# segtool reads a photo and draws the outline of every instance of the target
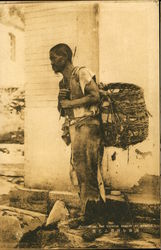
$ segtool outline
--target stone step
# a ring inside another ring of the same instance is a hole
[[[72,208],[76,209],[80,209],[80,203],[79,196],[75,193],[59,191],[53,191],[33,189],[18,187],[10,191],[10,206],[28,210],[40,212],[46,214],[50,212],[54,204],[57,200],[61,200],[65,203],[66,207],[72,209]],[[146,218],[153,218],[158,221],[159,215],[159,200],[154,197],[152,197],[142,194],[128,194],[128,202],[126,201],[126,197],[122,194],[119,195],[107,195],[106,197],[107,213],[111,219],[115,217],[115,220],[118,216],[124,219],[129,218],[139,216]],[[152,219],[147,219],[150,220]]]
[[[29,211],[34,211],[46,214],[48,210],[48,204],[49,192],[46,190],[31,189],[18,187],[13,189],[12,189],[9,194],[10,204],[11,207],[16,207],[22,209],[31,210]]]
[[[79,208],[80,206],[80,201],[78,195],[70,192],[54,191],[42,190],[36,189],[32,189],[26,188],[18,187],[11,190],[9,195],[10,205],[10,206],[28,210],[40,212],[46,214],[50,212],[56,200],[61,200],[65,203],[68,208]]]

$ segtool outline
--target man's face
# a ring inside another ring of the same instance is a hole
[[[54,52],[50,52],[50,59],[52,68],[55,73],[60,73],[64,70],[66,63],[66,59],[62,56],[58,55]]]

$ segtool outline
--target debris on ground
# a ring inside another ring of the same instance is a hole
[[[59,200],[57,200],[54,205],[47,219],[46,226],[50,225],[51,224],[55,224],[62,220],[68,219],[67,218],[69,215],[69,213],[66,207],[64,202]]]
[[[0,248],[13,248],[17,247],[22,248],[39,248],[43,249],[58,248],[98,248],[121,249],[140,248],[144,247],[151,248],[157,248],[160,244],[159,219],[158,221],[159,206],[155,199],[149,206],[149,198],[148,196],[146,205],[139,202],[145,200],[144,197],[136,194],[128,194],[129,200],[130,211],[133,211],[134,221],[131,220],[131,216],[128,214],[127,205],[122,195],[116,190],[109,195],[106,195],[107,201],[108,217],[104,228],[104,225],[98,229],[95,224],[89,225],[80,224],[75,228],[70,228],[70,221],[80,216],[80,209],[75,202],[74,207],[70,206],[74,202],[72,201],[77,201],[76,196],[52,192],[52,196],[43,190],[30,190],[20,187],[18,193],[21,194],[24,203],[24,197],[28,203],[25,203],[26,209],[17,208],[5,203],[5,199],[8,198],[8,193],[13,186],[18,185],[13,183],[17,177],[11,176],[1,176],[0,180],[3,184],[0,193],[0,201],[2,201],[0,208],[0,233],[2,236],[0,239]],[[31,211],[30,209],[37,208],[42,209],[42,204],[46,212],[42,213]],[[143,183],[148,182],[149,178],[145,178]],[[50,206],[50,210],[46,210],[46,206]],[[6,190],[2,190],[4,186]],[[21,205],[25,205],[21,201]],[[46,203],[50,201],[50,205]],[[47,219],[46,214],[49,214]],[[135,198],[135,203],[133,200]]]

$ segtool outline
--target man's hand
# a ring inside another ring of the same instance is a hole
[[[69,100],[62,100],[61,102],[60,100],[61,107],[65,109],[67,108],[71,108],[71,101]]]
[[[85,89],[86,95],[80,98],[76,99],[68,100],[66,97],[65,99],[61,98],[60,100],[60,104],[63,109],[73,108],[82,107],[88,104],[91,105],[97,103],[99,103],[100,99],[99,90],[96,84],[92,79],[87,85],[86,83]],[[66,92],[66,90],[65,92],[63,88],[62,95]]]
[[[69,90],[67,89],[60,89],[59,92],[59,97],[60,99],[64,99],[68,98],[69,92]]]

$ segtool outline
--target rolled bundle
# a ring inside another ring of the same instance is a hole
[[[147,138],[148,134],[149,120],[149,115],[146,106],[144,98],[144,94],[143,89],[138,86],[134,84],[128,83],[117,83],[103,84],[99,84],[100,92],[102,97],[100,107],[102,123],[104,135],[105,143],[105,147],[113,146],[125,149],[132,145],[136,144],[143,141]]]

